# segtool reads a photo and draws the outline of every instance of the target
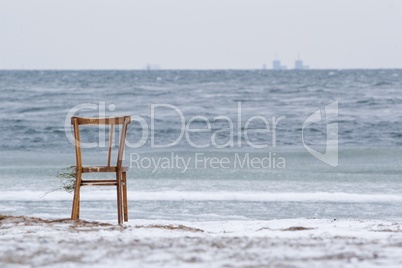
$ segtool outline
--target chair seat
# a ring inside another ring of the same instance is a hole
[[[117,186],[117,180],[82,180],[81,182],[81,186]]]
[[[101,172],[117,172],[117,166],[90,166],[88,167],[82,167],[82,173],[86,173]],[[121,169],[122,172],[124,172],[128,171],[129,168],[126,166],[122,166]]]

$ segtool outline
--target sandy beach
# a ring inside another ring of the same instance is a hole
[[[66,219],[53,219],[49,220],[19,216],[0,216],[0,267],[70,267],[79,265],[81,267],[108,267],[112,265],[122,267],[274,267],[368,267],[376,266],[399,267],[402,263],[402,222],[371,220],[299,219],[260,221],[224,221],[190,222],[152,220],[132,220],[122,228],[111,222],[98,222],[80,221],[76,222]]]

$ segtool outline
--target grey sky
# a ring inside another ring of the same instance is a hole
[[[125,0],[102,1],[98,0],[0,0],[0,69],[106,69],[142,69],[147,63],[160,65],[164,69],[237,69],[260,68],[265,62],[269,68],[276,52],[285,65],[292,68],[299,52],[305,63],[313,68],[402,68],[402,1],[392,0],[241,0],[145,0],[141,1]]]

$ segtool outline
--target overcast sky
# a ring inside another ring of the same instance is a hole
[[[147,64],[158,64],[164,69],[258,69],[265,63],[269,69],[276,53],[278,58],[291,69],[299,53],[306,64],[314,68],[402,68],[402,1],[394,0],[179,0],[112,0],[108,1],[96,0],[0,0],[0,69],[141,69]]]

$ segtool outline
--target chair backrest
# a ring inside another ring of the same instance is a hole
[[[75,142],[76,160],[77,169],[81,171],[82,165],[82,159],[81,146],[79,125],[97,125],[99,128],[99,125],[110,125],[109,135],[108,156],[108,161],[107,166],[110,166],[111,157],[113,141],[114,125],[122,125],[120,141],[118,153],[116,166],[121,168],[124,151],[125,142],[128,124],[132,123],[131,122],[131,116],[122,116],[120,117],[97,118],[71,117],[71,124],[73,125],[74,131]]]

